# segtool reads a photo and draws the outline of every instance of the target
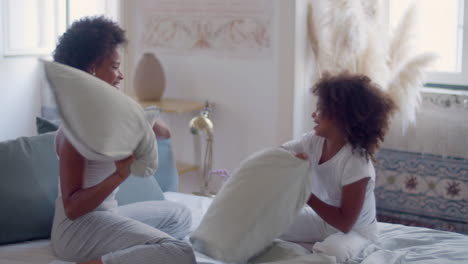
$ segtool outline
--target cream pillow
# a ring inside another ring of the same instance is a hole
[[[157,147],[152,125],[148,122],[144,111],[139,104],[107,83],[83,71],[56,62],[44,61],[45,72],[57,105],[58,111],[62,119],[62,129],[70,143],[87,159],[103,161],[113,161],[125,158],[134,153],[135,159],[131,167],[132,174],[139,176],[152,176],[158,166]],[[147,113],[148,117],[153,119],[154,115]]]
[[[216,196],[197,229],[192,234],[190,238],[194,248],[202,253],[219,260],[230,262],[242,263],[257,254],[271,244],[273,240],[285,232],[299,211],[303,207],[310,195],[310,179],[308,175],[309,163],[293,156],[289,151],[281,148],[274,148],[265,150],[252,155],[240,165]]]

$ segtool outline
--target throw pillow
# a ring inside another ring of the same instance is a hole
[[[285,232],[309,197],[311,184],[308,175],[309,166],[307,162],[295,157],[285,149],[275,148],[262,151],[251,156],[242,163],[223,186],[204,216],[199,226],[193,233],[190,238],[194,248],[202,253],[217,259],[228,262],[243,263],[266,248],[276,238]]]
[[[154,177],[136,177],[131,175],[120,185],[116,196],[119,206],[137,202],[155,200],[164,200],[165,198],[162,190],[158,183]]]
[[[53,147],[54,143],[55,133],[47,133],[37,136],[19,138],[15,140],[0,142],[0,167],[2,170],[2,184],[0,184],[0,244],[4,244],[18,242],[35,239],[48,238],[50,234],[54,212],[54,204],[57,196],[58,180],[58,164],[56,155]]]
[[[120,205],[128,204],[135,202],[151,200],[164,200],[164,196],[163,192],[171,191],[176,192],[178,191],[178,175],[176,165],[173,154],[171,139],[161,139],[157,140],[159,166],[154,175],[154,177],[146,177],[143,179],[138,179],[135,177],[130,177],[120,186],[116,197]],[[36,127],[39,134],[45,133],[51,131],[56,131],[58,128],[58,124],[49,120],[40,117],[36,117]],[[147,115],[147,119],[150,123],[152,119]],[[145,108],[145,113],[149,110],[153,110],[150,108]]]
[[[172,143],[171,139],[158,139],[158,156],[159,160],[158,162],[159,166],[154,176],[161,188],[163,192],[169,192],[167,191],[177,192],[179,183],[177,178],[179,178],[173,153],[172,148]]]
[[[57,123],[51,121],[40,117],[36,117],[36,125],[37,133],[39,134],[43,134],[48,132],[52,132],[57,130],[59,126]]]
[[[132,174],[139,176],[151,176],[157,168],[157,148],[154,134],[151,125],[147,122],[145,114],[141,106],[136,102],[107,83],[83,71],[54,62],[44,61],[46,75],[52,90],[62,122],[61,126],[70,143],[85,157],[92,160],[113,161],[122,159],[132,154],[136,156],[131,168]]]

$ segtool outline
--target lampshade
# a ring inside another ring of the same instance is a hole
[[[197,116],[192,119],[191,120],[189,124],[190,130],[192,134],[197,134],[201,131],[203,131],[210,135],[212,134],[213,130],[213,125],[212,121],[208,118],[209,110],[206,110],[206,109],[201,112],[199,116]]]

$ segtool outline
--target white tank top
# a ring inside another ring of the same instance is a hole
[[[104,161],[94,161],[85,159],[84,172],[84,179],[83,188],[89,188],[94,186],[98,184],[115,172],[116,168],[114,162]],[[118,205],[117,201],[115,197],[118,190],[118,186],[95,210],[96,211],[110,210],[115,209]],[[61,196],[60,177],[58,181],[59,186],[58,191],[58,195]],[[55,144],[57,147],[57,136],[55,140]],[[60,130],[60,128],[57,132],[57,135]]]

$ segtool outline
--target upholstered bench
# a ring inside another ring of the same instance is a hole
[[[376,195],[378,220],[382,222],[396,223],[408,225],[425,227],[468,234],[468,160],[463,158],[447,157],[436,155],[406,152],[388,149],[381,149],[377,155],[377,162],[376,166],[377,174]]]

